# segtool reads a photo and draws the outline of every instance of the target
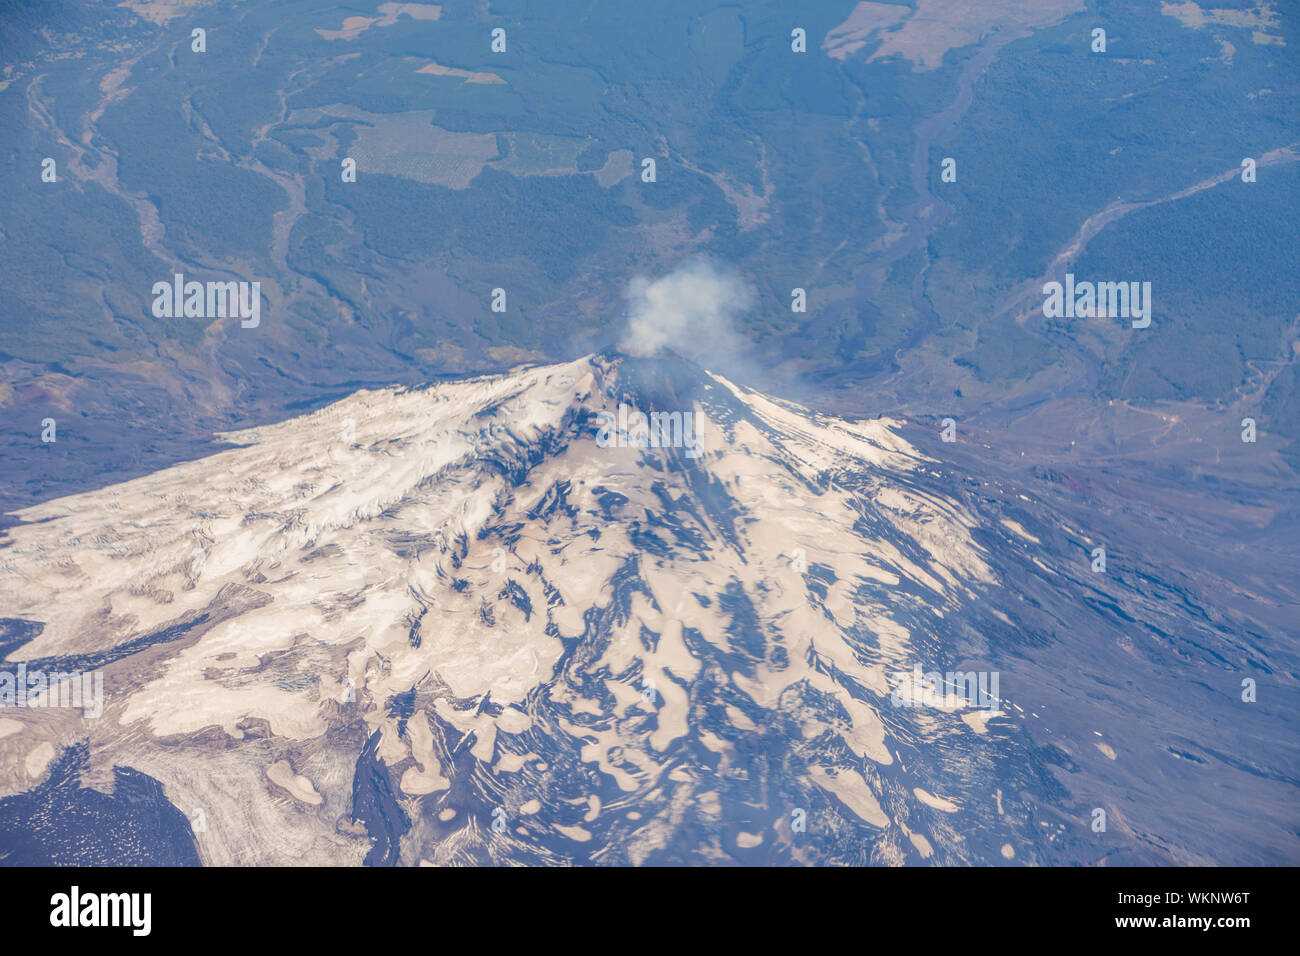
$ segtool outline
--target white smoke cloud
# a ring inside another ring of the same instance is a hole
[[[734,325],[734,318],[753,305],[753,290],[737,276],[706,260],[697,260],[682,266],[665,276],[654,280],[639,276],[630,283],[628,293],[630,310],[627,330],[619,347],[632,355],[649,356],[667,347],[695,360],[720,349],[730,349],[742,344]]]

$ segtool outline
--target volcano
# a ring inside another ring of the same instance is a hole
[[[83,808],[121,790],[123,776],[149,781],[169,823],[152,837],[67,842],[65,863],[132,862],[149,839],[191,843],[162,855],[214,864],[756,863],[761,864],[1196,862],[1212,853],[1215,837],[1186,831],[1186,817],[1216,807],[1215,787],[1245,787],[1262,776],[1250,767],[1213,781],[1189,743],[1165,764],[1135,758],[1110,728],[1143,725],[1130,750],[1184,738],[1185,683],[1148,666],[1145,695],[1131,693],[1136,657],[1124,644],[1152,600],[1186,607],[1187,595],[1090,574],[1083,535],[1017,490],[974,478],[918,445],[933,432],[891,419],[844,422],[747,389],[676,356],[638,359],[610,351],[563,364],[427,387],[363,391],[309,415],[224,436],[231,449],[121,484],[24,510],[0,549],[0,668],[104,674],[100,717],[64,707],[0,708],[0,831],[61,826],[44,807]],[[1257,823],[1275,799],[1269,790],[1220,826],[1244,862],[1288,851]],[[1205,618],[1198,652],[1178,655],[1195,670],[1247,652],[1225,623]],[[1191,767],[1190,797],[1166,818],[1153,794]],[[1207,718],[1234,702],[1222,693],[1198,705]]]

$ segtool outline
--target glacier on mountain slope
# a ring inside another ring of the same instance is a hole
[[[605,356],[427,388],[363,391],[310,415],[224,436],[239,447],[112,487],[27,509],[0,554],[1,616],[44,624],[16,658],[102,668],[108,697],[97,722],[52,709],[20,714],[24,730],[0,740],[0,786],[6,794],[34,786],[57,750],[88,738],[91,781],[122,764],[156,777],[183,813],[204,812],[195,836],[204,863],[785,861],[869,863],[1034,861],[1039,838],[1016,793],[1037,786],[1032,768],[1004,796],[995,767],[1029,759],[995,729],[1017,720],[1016,709],[892,708],[890,674],[963,668],[953,645],[982,646],[977,608],[998,584],[967,508],[923,479],[932,465],[885,420],[848,424],[766,397],[677,360]],[[704,414],[703,455],[693,459],[678,448],[597,447],[594,421],[619,406]],[[42,761],[19,760],[16,747],[48,746]]]

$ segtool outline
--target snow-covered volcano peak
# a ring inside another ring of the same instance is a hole
[[[910,479],[925,460],[885,421],[849,424],[755,393],[675,357],[648,359],[605,353],[572,362],[425,388],[363,391],[305,417],[225,435],[236,447],[143,478],[27,510],[0,557],[6,616],[41,622],[42,631],[13,658],[91,662],[108,674],[109,700],[90,747],[106,761],[129,740],[134,762],[192,800],[229,809],[228,829],[198,839],[208,860],[231,860],[241,806],[219,796],[201,771],[214,756],[196,752],[189,763],[149,755],[213,731],[232,742],[222,767],[271,796],[266,767],[286,762],[339,815],[360,799],[323,744],[393,778],[382,854],[436,859],[462,853],[583,859],[594,850],[641,862],[675,829],[721,820],[732,800],[765,807],[740,844],[775,840],[794,853],[793,811],[827,814],[880,860],[936,850],[905,823],[917,799],[896,764],[895,735],[984,733],[990,707],[975,717],[960,705],[923,714],[891,705],[891,675],[912,669],[951,609],[993,579],[966,510]],[[545,822],[546,839],[491,839],[481,831],[493,804]],[[322,860],[366,852],[370,842],[285,817]]]

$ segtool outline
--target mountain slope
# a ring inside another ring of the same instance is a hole
[[[308,416],[227,436],[238,447],[127,483],[25,510],[0,555],[3,602],[11,660],[47,670],[103,670],[106,696],[102,718],[51,709],[12,712],[21,729],[0,735],[4,793],[33,788],[51,767],[106,791],[114,765],[151,775],[190,821],[204,863],[745,862],[1077,862],[1125,847],[1145,863],[1183,852],[1125,832],[1106,850],[1086,849],[1088,812],[1063,790],[1054,770],[1073,761],[1033,742],[1016,701],[945,699],[920,707],[898,706],[899,674],[921,671],[997,673],[1012,667],[1023,597],[1000,587],[1009,562],[1027,567],[1034,536],[1011,520],[973,511],[960,485],[883,420],[848,424],[765,397],[675,358],[633,359],[610,352],[561,365],[428,388],[364,391]],[[699,415],[698,444],[637,448],[617,427],[633,410]],[[67,769],[53,759],[61,748],[89,740],[85,766]],[[1078,620],[1100,613],[1079,600]]]

